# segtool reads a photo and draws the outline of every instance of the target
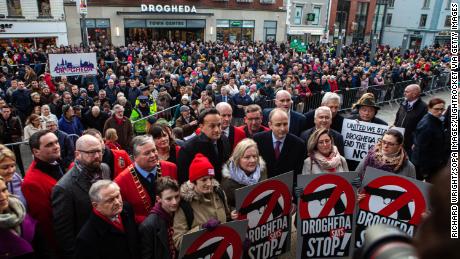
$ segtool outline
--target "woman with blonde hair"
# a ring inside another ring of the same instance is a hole
[[[24,205],[26,205],[26,201],[21,190],[23,180],[21,176],[16,172],[16,157],[13,151],[0,143],[0,177],[3,177],[8,189],[9,193],[17,196]]]
[[[106,130],[105,135],[105,146],[106,144],[107,148],[117,150],[121,150],[121,146],[120,145],[117,141],[118,140],[118,136],[116,131],[114,128],[110,128]]]
[[[26,125],[24,129],[24,141],[28,141],[31,136],[35,133],[43,129],[42,126],[40,119],[40,116],[36,114],[31,114],[26,121]]]
[[[36,221],[27,214],[25,206],[16,196],[9,193],[4,177],[0,176],[0,252],[1,258],[15,258],[19,257],[24,258],[36,258],[32,255],[34,254],[33,242],[35,234],[35,229]]]
[[[235,190],[242,187],[252,185],[267,178],[267,170],[265,162],[261,156],[260,156],[257,144],[254,140],[247,138],[238,143],[234,149],[232,154],[227,163],[223,166],[222,173],[223,177],[221,186],[227,196],[228,204],[231,208],[235,208]]]
[[[328,129],[320,128],[313,132],[308,141],[307,152],[309,157],[305,159],[302,174],[306,175],[311,174],[328,173],[343,172],[348,171],[348,166],[346,161],[344,157],[339,153],[337,148],[334,144],[333,138],[330,133]]]

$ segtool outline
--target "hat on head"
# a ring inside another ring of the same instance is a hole
[[[138,97],[138,99],[140,102],[144,102],[148,101],[148,97],[146,96],[141,95],[141,96]]]
[[[207,157],[200,153],[197,153],[191,164],[189,168],[189,179],[192,183],[193,182],[203,177],[210,176],[215,176],[214,169],[213,165],[210,162]]]
[[[80,91],[80,93],[87,93],[87,90],[83,88],[81,88]]]
[[[374,95],[371,93],[366,93],[361,96],[361,98],[353,105],[353,109],[358,109],[363,106],[367,106],[376,108],[377,111],[378,109],[379,111],[380,107],[376,105]]]
[[[184,105],[183,104],[180,108],[180,112],[183,112],[191,110],[190,109],[188,106]]]
[[[139,89],[142,91],[150,90],[149,89],[149,87],[147,86],[143,86]]]

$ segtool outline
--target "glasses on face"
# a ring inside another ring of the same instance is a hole
[[[90,156],[96,156],[94,155],[99,154],[101,155],[105,152],[102,150],[92,150],[88,151],[82,150],[78,150],[78,151],[86,154]]]
[[[394,143],[386,141],[382,139],[381,141],[382,145],[386,145],[392,147],[396,146],[397,145],[399,144],[395,143]]]

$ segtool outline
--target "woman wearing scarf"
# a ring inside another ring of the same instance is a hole
[[[235,208],[235,190],[242,187],[255,184],[258,182],[267,178],[266,165],[259,153],[257,145],[252,139],[247,138],[238,143],[234,150],[232,155],[222,169],[223,179],[221,185],[227,197],[228,204],[232,209]]]
[[[346,161],[344,157],[339,153],[337,148],[334,144],[332,136],[330,134],[328,129],[320,128],[313,132],[308,141],[307,150],[309,156],[304,162],[302,174],[306,175],[313,174],[327,173],[344,172],[348,171],[348,166]]]
[[[13,258],[21,256],[21,258],[33,258],[34,248],[33,250],[32,241],[34,238],[36,221],[27,214],[24,206],[16,196],[9,194],[4,178],[0,176],[0,258]]]
[[[410,162],[406,152],[403,148],[403,137],[402,133],[394,129],[389,129],[383,136],[383,138],[373,147],[369,151],[366,157],[361,161],[356,170],[360,174],[360,178],[363,179],[367,166],[371,167],[392,173],[413,178],[417,177],[414,165]]]

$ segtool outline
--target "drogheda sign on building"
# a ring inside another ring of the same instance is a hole
[[[146,12],[167,13],[196,13],[197,11],[195,6],[183,5],[166,5],[156,4],[158,5],[152,4],[141,4],[141,12]]]

